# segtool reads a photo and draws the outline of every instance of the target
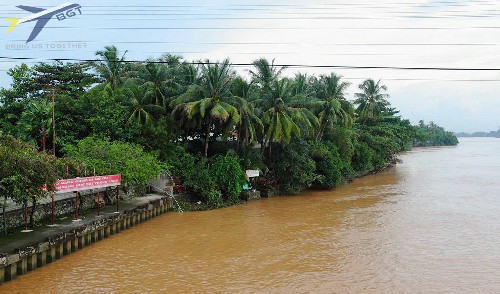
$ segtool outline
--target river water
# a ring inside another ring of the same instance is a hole
[[[308,192],[298,196],[272,198],[214,211],[190,213],[169,213],[86,248],[68,257],[0,286],[0,293],[201,293],[500,293],[500,139],[488,138],[461,139],[460,146],[418,149],[401,155],[403,163],[386,172],[362,178],[332,191]]]

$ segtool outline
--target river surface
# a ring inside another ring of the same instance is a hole
[[[400,155],[403,163],[386,172],[362,178],[332,191],[308,192],[298,196],[272,198],[214,211],[190,213],[169,213],[95,244],[54,263],[0,286],[0,293],[262,293],[500,293],[500,138],[466,138],[456,147],[422,148]]]

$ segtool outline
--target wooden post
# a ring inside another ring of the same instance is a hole
[[[75,195],[76,202],[75,205],[75,220],[78,220],[79,212],[79,204],[78,193],[76,190]]]
[[[52,203],[52,225],[56,224],[55,223],[55,209],[54,196],[54,192],[51,193]]]
[[[5,281],[11,281],[16,279],[17,277],[17,262],[11,264],[6,267],[5,277]],[[19,260],[18,262],[20,262]]]
[[[100,213],[100,192],[98,188],[97,193],[97,214],[99,217]]]
[[[50,263],[55,261],[57,257],[57,248],[55,248],[59,246],[53,246],[49,248],[47,258],[47,263]]]
[[[43,250],[37,254],[37,267],[42,267],[46,265],[47,263],[47,251],[49,250]]]
[[[62,244],[67,242],[62,242],[56,245],[56,259],[61,259],[64,255],[64,250],[65,246],[66,245]]]
[[[25,204],[24,207],[24,212],[25,228],[26,232],[28,229],[28,222],[27,217],[28,219],[27,208],[27,204]]]
[[[28,261],[26,256],[21,258],[20,259],[16,264],[17,264],[17,275],[23,275],[27,273],[27,267]]]
[[[116,212],[119,212],[119,190],[120,186],[117,186],[116,189]]]
[[[55,121],[55,96],[54,89],[52,89],[52,116],[53,134],[53,154],[55,157],[56,153],[56,138]]]
[[[37,269],[37,263],[38,265],[37,259],[37,255],[36,253],[27,257],[27,271],[32,271]]]
[[[3,284],[5,281],[6,268],[4,267],[0,267],[0,284]]]

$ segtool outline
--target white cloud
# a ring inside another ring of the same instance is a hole
[[[226,31],[215,38],[220,42],[228,43],[216,47],[205,55],[215,59],[221,59],[229,56],[234,63],[247,63],[259,57],[275,58],[278,64],[330,65],[416,67],[473,68],[500,68],[499,41],[498,16],[486,17],[489,12],[500,10],[500,3],[493,1],[476,2],[464,1],[446,4],[441,1],[435,3],[424,1],[409,1],[405,4],[396,4],[402,2],[386,1],[355,2],[359,5],[339,5],[347,1],[331,1],[327,3],[313,2],[296,7],[282,7],[254,14],[255,19],[244,19],[233,22],[231,26],[245,30]],[[472,82],[464,80],[500,80],[499,72],[474,71],[374,70],[334,69],[339,73],[350,79],[353,84],[349,90],[355,93],[357,83],[366,78],[383,79],[390,91],[392,103],[400,109],[401,113],[415,122],[422,118],[432,120],[454,131],[493,130],[500,124],[500,109],[499,104],[500,82],[484,81]],[[332,70],[305,68],[299,71],[318,73]],[[287,72],[293,74],[294,69]]]
[[[94,57],[94,52],[109,44],[116,44],[120,50],[129,50],[128,59],[142,59],[166,52],[180,53],[189,59],[209,58],[213,60],[229,57],[234,63],[249,63],[258,57],[274,58],[281,64],[370,66],[500,68],[500,23],[499,18],[500,0],[462,1],[386,0],[382,1],[313,0],[309,1],[287,0],[275,0],[271,1],[215,0],[209,3],[198,0],[174,1],[167,3],[157,0],[147,2],[110,0],[105,3],[95,0],[89,0],[82,6],[83,15],[65,23],[68,29],[55,21],[40,37],[40,42],[57,42],[62,39],[85,41],[88,47],[84,50],[56,51],[35,50],[15,51],[5,50],[5,44],[26,37],[32,27],[20,27],[17,35],[4,33],[4,41],[0,50],[1,56],[49,58],[67,58],[86,59]],[[336,72],[342,74],[353,83],[349,90],[352,94],[357,90],[356,84],[367,78],[381,79],[389,88],[393,105],[400,109],[402,114],[415,122],[421,119],[432,120],[454,131],[494,130],[500,125],[500,82],[453,82],[444,80],[500,80],[500,72],[454,71],[428,71],[337,69]],[[15,5],[39,5],[33,0],[14,2],[4,7],[10,12],[17,12]],[[290,76],[298,70],[317,74],[332,71],[328,69],[288,69]],[[114,27],[130,28],[151,27],[151,30],[110,29]],[[1,62],[0,69],[4,71],[15,63]],[[52,0],[43,6],[58,5],[58,1]],[[6,79],[2,78],[2,86],[6,86]]]

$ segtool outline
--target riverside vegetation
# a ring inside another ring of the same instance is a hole
[[[358,86],[354,101],[347,100],[346,91],[351,84],[335,73],[317,76],[299,73],[292,77],[283,76],[285,69],[266,59],[254,60],[253,69],[238,75],[228,60],[217,62],[204,61],[190,62],[169,54],[142,62],[127,62],[125,53],[121,53],[112,45],[96,53],[97,60],[93,62],[21,64],[7,71],[12,80],[11,87],[0,89],[0,192],[4,200],[8,198],[27,206],[29,200],[34,204],[47,194],[37,189],[45,185],[50,193],[56,178],[91,175],[122,174],[124,189],[139,188],[165,170],[180,178],[184,186],[207,208],[215,208],[237,202],[246,179],[244,169],[258,169],[262,174],[252,185],[256,189],[287,194],[296,194],[307,188],[331,189],[361,174],[378,171],[395,161],[397,153],[415,146],[454,145],[458,143],[455,136],[432,123],[412,126],[408,120],[402,119],[388,101],[387,88],[379,81],[367,79]],[[52,98],[56,102],[53,115]]]

